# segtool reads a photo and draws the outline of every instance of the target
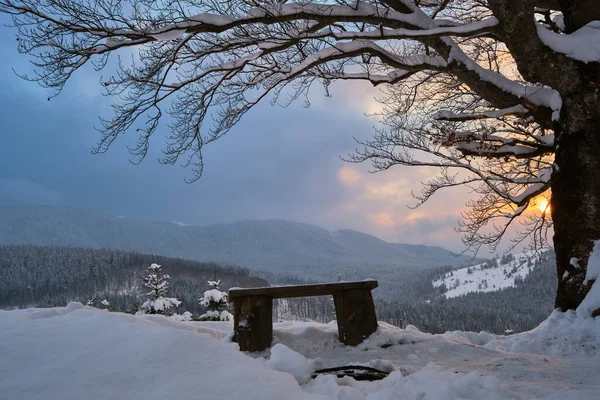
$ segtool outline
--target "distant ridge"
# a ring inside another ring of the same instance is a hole
[[[392,272],[402,269],[429,268],[445,265],[460,265],[469,263],[469,257],[456,257],[448,250],[435,246],[389,243],[370,235],[350,230],[328,231],[318,226],[282,220],[253,220],[205,226],[186,225],[181,223],[132,219],[102,212],[55,206],[30,206],[20,207],[0,208],[0,244],[29,244],[121,249],[205,261],[211,260],[235,264],[273,273],[293,275],[318,279],[368,275],[374,266]]]

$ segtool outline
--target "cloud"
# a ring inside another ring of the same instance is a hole
[[[396,222],[393,221],[392,216],[388,213],[382,212],[378,212],[380,213],[368,215],[368,218],[371,222],[378,226],[387,227],[391,227],[396,226]]]
[[[338,171],[338,175],[341,182],[348,186],[352,186],[356,184],[361,180],[361,176],[359,172],[355,169],[348,166],[342,166]]]
[[[422,181],[432,177],[435,171],[429,168],[407,167],[394,167],[386,171],[373,174],[369,173],[367,165],[350,164],[340,167],[338,171],[338,179],[342,185],[343,194],[338,203],[328,214],[328,220],[335,224],[342,224],[346,227],[364,231],[394,242],[415,243],[431,243],[446,246],[457,251],[462,249],[460,234],[456,233],[455,229],[468,192],[464,189],[452,189],[435,196],[424,205],[416,209],[408,208],[417,204],[417,200],[412,195],[412,190],[419,191]]]
[[[191,186],[183,182],[190,172],[178,166],[165,166],[157,163],[168,129],[165,123],[153,138],[148,158],[138,166],[131,165],[126,147],[137,142],[135,132],[119,137],[107,154],[92,156],[89,151],[99,137],[93,128],[100,113],[104,117],[112,99],[101,96],[96,74],[77,73],[60,96],[48,102],[46,90],[16,77],[10,68],[24,69],[28,59],[16,53],[14,42],[0,37],[0,54],[6,62],[0,65],[0,82],[5,89],[0,95],[3,130],[0,140],[0,179],[4,184],[1,194],[4,202],[44,202],[99,209],[132,217],[178,221],[191,224],[208,224],[245,219],[282,218],[321,225],[329,229],[351,228],[373,234],[389,241],[440,244],[456,249],[461,239],[453,230],[467,194],[459,190],[441,194],[416,211],[406,206],[416,204],[411,192],[433,173],[431,169],[398,167],[376,174],[369,173],[369,165],[343,163],[339,157],[352,152],[356,145],[353,138],[367,139],[378,119],[365,117],[365,113],[376,111],[380,105],[373,100],[379,90],[364,82],[346,82],[332,85],[332,98],[325,98],[318,89],[311,98],[313,105],[307,109],[296,103],[287,108],[274,107],[265,102],[254,109],[223,138],[207,147],[205,153],[205,174],[201,180]]]
[[[0,179],[0,206],[38,205],[43,204],[62,204],[64,200],[63,196],[60,192],[46,188],[39,184],[22,179]]]

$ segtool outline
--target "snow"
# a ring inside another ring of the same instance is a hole
[[[578,316],[585,317],[590,317],[594,311],[600,309],[600,284],[598,280],[600,277],[600,240],[594,241],[594,246],[588,262],[585,281],[584,279],[584,284],[594,281],[592,287],[585,298],[576,310]]]
[[[437,399],[441,400],[448,399],[515,399],[514,394],[495,377],[483,377],[476,371],[466,374],[456,374],[441,367],[434,363],[430,363],[420,370],[405,377],[401,371],[394,371],[379,385],[363,382],[359,382],[349,378],[338,379],[330,375],[318,377],[306,386],[306,390],[311,393],[317,393],[325,395],[334,393],[334,398],[345,399],[424,399]]]
[[[479,113],[455,113],[450,110],[440,110],[432,114],[432,118],[438,120],[452,120],[473,119],[494,118],[498,118],[509,115],[515,115],[527,113],[528,111],[526,108],[520,105],[517,105],[509,108],[481,112]]]
[[[570,34],[564,34],[556,33],[546,28],[541,24],[537,24],[537,32],[540,40],[554,51],[565,55],[570,58],[581,61],[586,63],[591,62],[600,62],[600,21],[593,21]]]
[[[213,302],[219,303],[223,298],[227,301],[227,293],[221,291],[217,289],[210,289],[204,292],[204,294],[203,299],[200,300],[200,304],[207,306],[209,305],[210,301],[215,301]]]
[[[441,38],[452,47],[447,63],[457,62],[462,64],[468,69],[477,73],[482,80],[488,82],[517,97],[527,99],[535,105],[547,107],[552,110],[552,120],[558,120],[560,116],[560,111],[562,107],[562,99],[558,91],[551,88],[539,85],[525,85],[510,79],[501,74],[491,70],[484,68],[471,59],[449,38]]]
[[[196,22],[200,22],[204,24],[209,24],[213,25],[222,26],[230,24],[234,22],[235,20],[233,17],[222,15],[203,13],[193,16],[189,19]]]
[[[282,344],[276,344],[271,350],[269,359],[266,363],[272,368],[279,371],[292,374],[298,382],[302,384],[306,383],[310,380],[312,372],[315,370],[314,363],[309,361],[305,357]]]
[[[178,307],[182,302],[174,298],[170,298],[160,297],[155,300],[150,300],[152,299],[147,300],[142,304],[140,313],[144,314],[147,310],[151,310],[152,308],[157,311],[165,311],[173,307]]]
[[[281,400],[283,392],[287,400],[326,399],[322,396],[307,394],[292,376],[269,368],[263,360],[249,357],[238,351],[237,344],[224,341],[224,333],[193,323],[176,322],[162,316],[135,316],[84,307],[78,303],[70,303],[67,307],[61,308],[0,311],[0,398],[28,400],[113,399],[211,399],[215,398]]]
[[[445,35],[449,36],[459,34],[465,34],[485,30],[498,24],[498,20],[494,17],[463,25],[423,29],[402,29],[404,28],[395,29],[383,28],[360,32],[351,31],[337,32],[333,34],[337,40],[351,40],[359,38],[366,38],[376,40],[410,38],[416,38],[424,36]],[[310,35],[303,35],[303,37],[321,37],[325,33],[329,33],[325,29]],[[282,37],[282,40],[286,40],[290,36]]]
[[[600,240],[594,241],[594,247],[590,256],[588,263],[586,275],[585,284],[591,280],[595,280],[600,278]]]
[[[379,17],[383,14],[389,19],[408,24],[415,27],[427,28],[427,19],[418,13],[407,14],[398,12],[388,8],[386,9],[360,1],[351,6],[345,4],[335,5],[329,4],[307,3],[307,2],[283,4],[279,3],[273,4],[263,4],[259,7],[251,9],[248,14],[248,18],[263,18],[268,15],[289,16],[300,14],[319,16],[345,17],[350,18]]]
[[[151,36],[158,41],[168,41],[173,40],[179,38],[187,32],[183,29],[173,29],[162,32],[160,32],[152,33]]]
[[[337,340],[337,324],[297,323],[274,324],[274,346],[260,353],[244,354],[230,341],[232,324],[223,322],[181,322],[159,315],[136,316],[85,307],[78,303],[70,303],[67,307],[59,308],[0,311],[0,394],[6,399],[100,399],[111,398],[178,399],[201,398],[388,400],[393,399],[531,399],[592,400],[600,396],[600,384],[597,379],[599,362],[600,318],[582,318],[573,313],[554,312],[548,320],[533,331],[505,337],[485,333],[451,332],[441,335],[423,333],[413,326],[402,329],[381,322],[378,330],[357,347],[344,346]],[[322,375],[309,379],[315,368],[364,364],[391,373],[386,379],[372,382]]]
[[[443,295],[447,298],[453,298],[473,292],[487,292],[498,291],[505,288],[516,286],[515,281],[518,278],[524,279],[533,268],[535,263],[540,256],[532,252],[527,252],[515,255],[513,260],[505,264],[501,264],[501,258],[491,261],[501,265],[497,267],[489,268],[485,268],[487,263],[478,264],[473,266],[452,271],[445,274],[440,278],[432,281],[433,287],[439,287],[443,284],[448,289]]]
[[[575,257],[572,257],[570,260],[569,264],[575,268],[579,268],[579,258]]]
[[[180,314],[175,313],[168,318],[181,322],[186,321],[191,321],[192,319],[192,313],[188,312],[190,311],[185,311],[184,313]]]
[[[233,321],[233,316],[230,312],[226,310],[220,311],[214,311],[210,310],[205,313],[199,316],[199,319],[212,318],[218,318],[220,322],[221,321]]]
[[[169,221],[172,223],[179,226],[183,227],[192,226],[192,225],[177,221]]]
[[[211,319],[217,319],[221,321],[233,321],[233,316],[227,309],[227,293],[219,290],[220,280],[216,281],[209,280],[208,284],[211,289],[204,292],[203,297],[199,302],[202,305],[208,308],[208,311],[199,317],[200,320]]]
[[[566,356],[573,355],[583,355],[592,356],[596,359],[600,359],[600,318],[581,317],[573,309],[563,313],[556,310],[539,326],[531,331],[504,337],[500,336],[496,339],[485,344],[485,348],[516,353],[528,353],[544,355]]]

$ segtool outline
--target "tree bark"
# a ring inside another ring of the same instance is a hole
[[[582,88],[579,94],[563,98],[564,103],[561,118],[561,127],[557,130],[558,136],[555,160],[556,167],[553,175],[551,209],[554,228],[554,247],[556,255],[558,286],[555,306],[564,310],[576,309],[592,287],[594,280],[584,285],[589,257],[595,240],[600,240],[600,90],[590,85],[586,88]],[[600,314],[600,310],[595,310],[594,315]]]
[[[545,3],[553,9],[560,9],[564,14],[567,32],[573,32],[594,19],[600,19],[600,2],[596,0],[559,0],[551,2],[541,2],[537,0],[489,0],[489,6],[500,22],[497,31],[514,58],[520,73],[527,81],[541,83],[558,90],[563,100],[560,122],[552,122],[546,127],[552,129],[557,137],[555,159],[556,168],[553,175],[551,209],[554,228],[554,246],[556,257],[558,286],[555,306],[564,310],[576,309],[589,291],[593,283],[583,284],[586,276],[589,257],[595,241],[600,239],[600,66],[596,63],[583,63],[555,52],[543,43],[538,37],[533,10]],[[579,259],[575,266],[570,263],[573,258]]]
[[[563,13],[566,30],[566,34],[573,32],[592,21],[600,19],[600,2],[597,0],[557,0]]]

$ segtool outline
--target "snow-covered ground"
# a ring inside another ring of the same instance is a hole
[[[534,267],[535,263],[539,258],[539,254],[532,252],[527,252],[515,255],[514,259],[503,264],[501,259],[495,259],[488,262],[452,271],[445,274],[440,278],[432,281],[434,287],[445,285],[447,290],[443,295],[447,298],[457,297],[472,292],[487,292],[496,291],[510,287],[515,287],[515,279],[519,278],[524,279],[531,271]]]
[[[5,399],[198,399],[363,399],[376,400],[399,399],[561,399],[594,400],[600,398],[600,318],[583,318],[574,312],[562,313],[556,312],[536,330],[506,337],[482,333],[449,332],[440,336],[423,333],[412,327],[402,329],[383,323],[373,335],[358,347],[346,347],[338,341],[336,323],[276,323],[274,330],[274,347],[261,353],[243,354],[230,342],[231,322],[178,322],[159,316],[136,316],[105,311],[72,303],[63,308],[0,311],[0,398]],[[339,366],[363,364],[391,372],[383,381],[359,382],[352,379],[324,375],[309,379],[314,368]]]

